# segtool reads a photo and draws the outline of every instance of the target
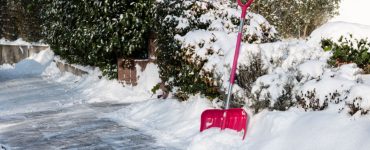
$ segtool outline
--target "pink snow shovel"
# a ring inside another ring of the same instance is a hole
[[[235,77],[240,49],[242,37],[244,22],[246,15],[248,7],[252,4],[253,0],[248,0],[245,4],[240,0],[238,0],[238,4],[242,9],[242,14],[241,14],[239,30],[237,40],[236,46],[233,63],[231,72],[227,98],[225,105],[225,109],[212,109],[204,111],[201,116],[201,123],[200,130],[201,132],[205,130],[213,127],[217,127],[223,130],[226,128],[238,131],[243,133],[243,140],[246,134],[248,117],[246,111],[241,108],[229,108],[233,85],[235,81]]]

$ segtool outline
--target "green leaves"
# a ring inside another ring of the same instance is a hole
[[[42,4],[41,17],[44,21],[43,26],[46,37],[46,41],[51,45],[53,49],[59,49],[55,52],[72,63],[79,63],[85,65],[91,65],[100,67],[106,74],[113,78],[116,76],[114,65],[118,57],[129,57],[133,52],[146,50],[147,41],[146,37],[151,28],[150,24],[152,16],[152,2],[145,0],[132,0],[118,1],[114,0],[94,1],[80,1],[58,0],[36,0],[38,5]]]
[[[336,66],[340,65],[344,63],[356,63],[360,68],[364,69],[366,73],[370,73],[370,69],[369,71],[368,68],[370,64],[370,55],[369,51],[370,47],[370,42],[366,39],[352,39],[351,35],[349,39],[342,36],[343,37],[339,38],[338,42],[333,42],[332,40],[328,39],[323,39],[321,43],[324,50],[331,50],[333,53],[333,55],[329,61],[330,64]]]

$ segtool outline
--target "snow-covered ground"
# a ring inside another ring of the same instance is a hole
[[[163,147],[159,146],[152,137],[132,128],[122,125],[100,116],[106,113],[113,112],[124,107],[129,103],[136,101],[145,100],[151,97],[150,93],[144,90],[137,89],[130,87],[123,88],[122,85],[114,81],[109,81],[105,79],[99,79],[100,71],[89,69],[90,75],[81,77],[75,76],[69,73],[61,73],[53,62],[54,56],[53,51],[47,50],[22,61],[14,65],[5,64],[0,66],[0,149],[97,149],[163,149]]]
[[[327,24],[313,33],[309,42],[296,40],[254,45],[244,44],[241,54],[241,63],[249,62],[246,51],[261,51],[262,59],[266,64],[270,60],[281,63],[277,66],[269,65],[269,74],[258,79],[256,84],[269,85],[266,92],[281,94],[282,83],[292,80],[291,76],[298,72],[303,76],[302,80],[294,86],[298,92],[316,91],[319,105],[323,105],[325,97],[338,91],[341,95],[340,99],[346,99],[336,104],[331,102],[328,108],[322,111],[316,112],[309,109],[306,111],[301,108],[292,108],[285,112],[273,111],[264,111],[257,114],[248,113],[251,118],[246,139],[243,141],[238,133],[230,130],[211,129],[201,133],[199,132],[200,116],[201,112],[208,108],[219,106],[198,95],[192,97],[186,102],[178,102],[174,100],[151,100],[134,104],[115,112],[104,115],[104,116],[126,125],[141,129],[157,138],[162,145],[168,145],[185,149],[238,149],[275,150],[292,150],[299,149],[310,150],[317,149],[322,150],[331,149],[350,150],[355,149],[366,150],[370,145],[367,141],[370,136],[370,115],[361,115],[360,111],[351,117],[348,113],[347,104],[358,97],[362,97],[362,100],[358,102],[361,107],[370,108],[370,96],[367,92],[370,86],[370,76],[361,74],[360,70],[353,64],[345,65],[339,68],[330,68],[326,62],[331,54],[322,50],[319,45],[320,39],[324,37],[337,39],[341,34],[335,34],[331,29],[338,29],[344,26],[351,26],[351,28],[343,28],[341,33],[351,33],[368,38],[370,34],[367,26],[349,23],[339,22]],[[224,51],[225,57],[216,56],[218,61],[213,60],[207,63],[213,63],[228,62],[228,54]],[[244,108],[249,112],[248,108]]]
[[[359,112],[352,116],[348,114],[347,104],[358,97],[362,97],[360,101],[356,101],[362,108],[370,109],[370,75],[363,75],[359,69],[353,64],[348,64],[338,68],[330,68],[326,62],[331,54],[323,51],[319,46],[320,38],[331,38],[335,39],[344,34],[352,34],[358,38],[370,37],[370,26],[358,24],[367,22],[351,21],[355,23],[342,22],[349,21],[341,7],[342,17],[324,25],[312,33],[311,37],[307,41],[293,40],[262,44],[243,44],[240,62],[248,65],[248,52],[261,52],[262,59],[268,66],[268,74],[259,78],[253,89],[272,94],[275,99],[282,94],[282,83],[290,81],[294,75],[298,73],[303,76],[302,80],[294,83],[294,90],[299,92],[316,91],[319,105],[323,105],[323,98],[335,92],[341,93],[340,98],[346,100],[337,104],[330,103],[328,108],[322,111],[305,110],[299,107],[290,108],[287,112],[265,110],[257,114],[245,107],[250,117],[246,139],[242,141],[240,134],[230,130],[221,131],[217,128],[199,132],[201,114],[204,110],[220,106],[214,102],[208,100],[200,95],[191,96],[188,102],[180,102],[173,98],[165,99],[158,99],[149,90],[159,81],[157,65],[150,64],[144,72],[139,72],[139,85],[135,87],[123,86],[116,81],[110,81],[104,78],[98,78],[101,74],[99,70],[84,67],[90,74],[80,77],[67,73],[61,73],[53,62],[54,56],[51,51],[44,51],[40,53],[14,65],[5,64],[0,66],[0,144],[0,149],[5,148],[42,148],[54,149],[59,148],[104,148],[123,149],[122,145],[129,144],[130,148],[157,149],[165,148],[170,149],[204,149],[208,150],[239,149],[268,150],[325,150],[329,149],[344,150],[367,150],[370,146],[370,114],[363,115]],[[209,66],[217,65],[219,72],[225,75],[225,83],[228,76],[227,64],[231,61],[233,48],[229,43],[235,43],[235,34],[229,33],[214,32],[213,36],[217,36],[219,40],[209,47],[219,46],[222,55],[212,57]],[[365,0],[346,0],[341,4],[365,4]],[[186,42],[190,35],[181,37]],[[269,64],[270,60],[281,64]],[[268,88],[258,89],[268,84]],[[209,37],[200,37],[201,41]],[[200,31],[191,31],[195,33]]]
[[[5,64],[0,67],[0,114],[0,142],[11,148],[20,148],[25,145],[33,147],[50,148],[107,147],[119,149],[125,144],[138,145],[154,149],[164,147],[172,149],[244,149],[273,150],[313,149],[366,150],[370,145],[367,141],[370,137],[370,119],[368,115],[363,116],[359,114],[351,116],[344,111],[340,112],[341,105],[332,105],[326,110],[319,112],[306,111],[298,108],[292,108],[286,112],[270,111],[265,111],[255,114],[249,113],[250,118],[246,140],[241,140],[240,134],[230,130],[209,129],[202,133],[199,132],[200,120],[200,115],[204,110],[218,106],[200,95],[192,96],[189,101],[179,102],[175,99],[155,99],[149,87],[154,86],[158,79],[157,67],[153,65],[147,70],[139,73],[141,77],[138,87],[123,86],[116,81],[110,81],[104,78],[99,79],[99,70],[87,69],[90,74],[80,77],[60,72],[52,61],[53,57],[52,51],[44,51],[40,53],[14,65]],[[357,82],[356,66],[348,65],[331,73],[324,63],[318,59],[296,64],[302,72],[312,76],[322,76],[322,82],[308,82],[307,87],[320,87],[325,94],[325,87],[329,90],[336,87],[327,83],[336,83],[345,82],[351,85]],[[282,56],[293,55],[286,58],[285,63],[290,64],[290,60],[307,58],[295,56],[299,53],[293,53],[295,48],[304,52],[306,48],[311,48],[300,41],[292,41],[292,43],[283,42],[273,43],[261,46],[266,51],[272,50],[279,54],[279,47],[291,47],[289,53],[282,53]],[[370,86],[370,76],[361,74],[363,84],[354,87],[360,92],[352,94],[368,96],[363,89]],[[325,78],[325,74],[338,76],[334,79]],[[153,139],[145,135],[152,135]],[[130,138],[130,135],[138,135]]]

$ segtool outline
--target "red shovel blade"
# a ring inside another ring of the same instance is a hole
[[[205,130],[213,127],[217,127],[222,129],[222,130],[226,128],[238,131],[239,132],[243,132],[243,138],[244,140],[246,134],[247,128],[247,124],[248,118],[247,114],[244,109],[238,108],[234,108],[232,109],[223,110],[219,109],[212,109],[204,111],[201,116],[201,123],[200,130],[201,132]]]

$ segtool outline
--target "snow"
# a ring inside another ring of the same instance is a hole
[[[309,77],[318,78],[323,75],[325,69],[328,65],[325,61],[311,60],[309,61],[307,61],[298,66],[298,69],[301,74],[306,77]]]
[[[369,134],[363,134],[370,129],[368,125],[370,119],[364,118],[354,120],[345,115],[341,115],[337,113],[328,111],[318,112],[312,112],[308,113],[300,110],[291,110],[288,112],[263,112],[251,120],[250,132],[246,140],[247,142],[239,149],[257,149],[266,150],[270,149],[281,150],[286,150],[301,149],[305,150],[316,149],[339,149],[343,150],[358,149],[368,149],[369,143],[365,142],[368,137],[369,139]]]
[[[173,149],[268,149],[280,150],[299,149],[332,149],[347,150],[352,149],[365,150],[370,146],[367,141],[370,137],[370,121],[368,116],[350,116],[346,113],[337,113],[341,105],[319,112],[307,112],[296,107],[284,112],[272,111],[266,111],[256,114],[249,113],[251,119],[248,128],[246,139],[241,141],[241,134],[231,130],[210,129],[199,133],[200,115],[204,110],[217,107],[217,104],[199,95],[192,96],[189,101],[181,102],[171,98],[166,100],[153,98],[149,87],[159,82],[157,65],[149,64],[144,72],[139,72],[139,87],[123,86],[116,81],[110,81],[104,78],[98,79],[101,73],[98,69],[93,70],[89,67],[84,68],[89,70],[89,74],[81,77],[75,76],[69,73],[61,73],[53,62],[54,56],[50,49],[33,56],[13,66],[6,64],[0,67],[0,80],[34,76],[55,83],[65,85],[69,89],[54,89],[35,92],[34,98],[41,97],[38,101],[27,102],[27,95],[18,101],[28,104],[20,108],[2,100],[8,97],[6,89],[2,89],[0,93],[1,105],[0,110],[2,115],[54,109],[77,105],[83,103],[110,102],[133,103],[117,111],[101,114],[100,118],[109,118],[123,125],[142,131],[155,137],[158,144]],[[327,54],[318,50],[309,52],[310,47],[301,41],[286,41],[259,45],[247,45],[247,49],[262,50],[266,61],[272,59],[282,60],[282,66],[275,66],[271,68],[271,74],[260,79],[267,78],[266,80],[285,80],[288,68],[295,67],[303,74],[310,77],[302,86],[302,90],[318,87],[317,91],[323,94],[337,90],[342,94],[349,90],[348,101],[358,97],[362,97],[361,106],[365,108],[370,108],[369,96],[365,93],[370,89],[370,76],[359,74],[359,69],[353,64],[345,65],[337,69],[329,69],[323,60],[310,58]],[[41,95],[53,92],[59,93],[68,92],[74,95],[74,100],[66,97],[64,101],[54,102],[49,102]],[[13,86],[27,80],[21,80],[14,83],[6,82],[7,86]],[[10,126],[1,126],[2,130],[11,127]],[[320,82],[315,78],[321,78]],[[38,108],[32,108],[37,104]],[[362,82],[358,83],[359,78]]]
[[[199,122],[201,113],[206,109],[211,107],[211,103],[203,97],[202,99],[199,95],[191,97],[189,101],[183,102],[178,102],[177,100],[173,99],[164,100],[156,99],[149,100],[145,102],[142,102],[131,105],[116,112],[105,115],[102,117],[107,117],[119,122],[126,124],[134,128],[138,128],[142,130],[147,133],[156,137],[160,145],[164,145],[170,147],[178,147],[176,148],[186,147],[195,135],[199,134],[200,123]]]
[[[64,105],[73,105],[73,103],[91,103],[113,101],[111,102],[129,103],[147,100],[149,97],[154,96],[149,87],[155,85],[159,80],[158,67],[150,63],[147,71],[139,74],[143,77],[139,77],[139,86],[135,87],[126,85],[125,87],[116,80],[111,81],[105,78],[98,78],[103,75],[99,69],[93,69],[90,67],[86,67],[83,69],[88,70],[89,74],[81,77],[72,75],[73,74],[67,72],[63,73],[59,70],[54,61],[54,53],[50,50],[45,50],[24,60],[14,65],[5,64],[0,66],[0,81],[6,81],[15,79],[19,79],[33,77],[43,77],[43,79],[65,85],[73,88],[73,93],[80,94],[81,99],[74,102],[68,102],[68,104],[60,103]],[[10,107],[8,107],[7,103],[3,103],[0,107],[2,113],[5,114],[30,112],[40,108],[34,108],[31,104],[29,107],[21,109]],[[7,93],[11,92],[4,89],[0,93],[0,104],[2,99],[7,99]],[[28,104],[26,96],[18,101],[24,101]],[[13,86],[12,82],[5,86]],[[48,108],[53,106],[47,106],[48,104],[44,106]]]
[[[16,39],[18,40],[11,41],[4,38],[1,38],[0,41],[0,45],[15,45],[30,46],[48,46],[48,45],[43,43],[42,41],[38,42],[30,42],[32,43],[24,41],[22,38]]]
[[[158,66],[153,63],[148,63],[145,69],[142,69],[138,64],[136,67],[138,79],[138,84],[135,88],[139,90],[142,89],[143,89],[147,92],[151,92],[154,86],[155,86],[160,83],[161,83],[161,79],[159,77],[159,70]]]
[[[12,66],[8,64],[2,65],[0,68],[0,79],[3,78],[10,78],[34,75],[32,76],[40,75],[51,62],[54,55],[54,53],[50,50],[45,50],[47,51],[43,51],[36,55],[32,55],[31,57],[23,60],[13,66]]]
[[[341,0],[341,2],[339,10],[339,15],[333,18],[331,21],[332,22],[340,21],[349,22],[367,25],[370,25],[370,20],[366,18],[368,18],[368,14],[370,14],[370,10],[368,8],[369,4],[370,6],[370,1],[366,0]]]
[[[370,89],[370,85],[368,84],[366,85],[359,85],[352,87],[350,91],[349,98],[351,100],[355,100],[357,98],[362,98],[358,101],[356,101],[361,108],[370,109],[370,94],[368,92]]]
[[[341,0],[339,10],[339,15],[333,18],[327,23],[317,29],[312,33],[308,42],[317,46],[320,42],[322,38],[327,38],[332,39],[336,42],[341,36],[348,37],[352,35],[354,39],[361,39],[370,38],[370,19],[367,19],[370,12],[368,8],[370,1],[366,0]]]
[[[223,131],[220,130],[220,129],[212,128],[195,136],[187,149],[192,150],[207,150],[205,149],[214,150],[218,150],[231,149],[229,150],[236,149],[240,149],[244,142],[241,140],[237,133],[231,130],[227,129]]]
[[[329,22],[320,27],[311,33],[310,38],[308,41],[308,43],[318,46],[318,43],[324,38],[331,39],[336,42],[341,36],[348,37],[349,37],[351,34],[353,38],[358,39],[363,39],[370,38],[370,25],[365,25],[353,23],[345,22]]]
[[[141,102],[113,113],[107,115],[106,117],[113,118],[123,124],[128,124],[133,127],[141,129],[157,138],[161,145],[165,145],[169,147],[176,147],[180,149],[192,149],[196,150],[203,149],[213,149],[217,150],[228,149],[236,149],[287,150],[302,149],[306,150],[315,149],[332,149],[349,150],[353,149],[366,150],[370,145],[367,141],[370,136],[368,132],[370,129],[369,125],[370,121],[368,117],[354,118],[356,117],[350,117],[346,114],[339,114],[335,109],[318,112],[308,112],[298,109],[294,109],[284,112],[275,112],[265,111],[251,117],[246,138],[245,140],[241,140],[241,134],[231,130],[220,131],[220,129],[212,128],[199,134],[199,117],[201,112],[210,106],[210,104],[198,97],[193,97],[191,101],[183,103],[177,102],[173,100],[151,100],[147,102]]]
[[[323,106],[332,95],[334,100],[339,102],[329,102],[329,106],[324,111],[313,111],[309,108],[303,110],[301,106],[296,106],[286,111],[270,111],[264,110],[258,114],[248,113],[250,117],[246,139],[242,141],[240,133],[231,130],[209,129],[201,133],[199,131],[201,114],[204,110],[219,107],[217,101],[208,99],[200,95],[192,95],[188,101],[180,102],[172,96],[168,99],[157,99],[155,94],[151,93],[151,89],[160,82],[158,66],[149,63],[144,71],[140,66],[136,66],[139,78],[137,86],[122,85],[117,80],[109,80],[104,77],[100,78],[101,70],[90,67],[78,66],[78,68],[85,70],[89,73],[80,77],[67,73],[60,72],[53,60],[62,61],[49,50],[43,51],[14,65],[5,64],[0,66],[0,115],[8,115],[53,109],[74,106],[85,103],[92,104],[107,102],[127,104],[116,111],[109,111],[103,114],[98,114],[100,118],[113,120],[120,124],[146,133],[155,137],[157,144],[173,149],[216,149],[297,150],[327,149],[346,150],[367,150],[370,146],[370,120],[369,115],[361,115],[360,111],[352,116],[349,115],[350,108],[348,104],[354,104],[365,111],[370,110],[370,95],[366,92],[370,91],[370,75],[363,75],[358,67],[354,64],[347,64],[337,68],[330,67],[326,62],[331,54],[322,50],[319,45],[322,38],[332,38],[336,40],[342,35],[352,35],[357,38],[363,38],[370,37],[370,26],[344,22],[330,22],[314,31],[308,41],[300,40],[285,40],[272,43],[256,44],[242,43],[239,65],[249,65],[252,57],[258,54],[261,58],[263,68],[267,70],[267,74],[258,78],[252,89],[253,93],[260,92],[263,97],[270,96],[272,106],[283,93],[285,85],[292,84],[293,99],[300,95],[308,107],[313,100],[318,100],[318,105]],[[230,65],[232,61],[236,34],[230,29],[225,29],[220,20],[216,20],[211,24],[212,31],[200,30],[191,31],[183,36],[176,35],[176,39],[182,42],[184,47],[194,46],[194,57],[207,58],[208,62],[204,66],[204,70],[211,71],[221,76],[222,86],[226,88],[228,82]],[[43,83],[44,90],[31,93],[21,93],[26,89],[35,88],[24,86],[12,92],[6,89],[27,82]],[[264,18],[253,13],[250,27],[264,22]],[[184,28],[188,26],[186,18],[174,18],[182,21],[177,28]],[[62,100],[46,98],[44,94],[58,94]],[[0,44],[27,44],[20,40],[13,43],[1,39]],[[212,18],[212,13],[204,16],[201,20],[206,21]],[[235,9],[229,9],[230,15],[239,15]],[[315,90],[315,95],[311,98],[304,95]],[[249,34],[259,31],[254,28],[247,28]],[[0,126],[0,131],[9,128],[12,124]],[[241,92],[241,87],[235,87],[233,92]],[[252,112],[248,105],[243,108],[248,112]],[[14,104],[9,98],[14,98],[19,105]],[[212,49],[214,53],[208,54],[207,49]],[[50,88],[50,86],[63,87],[65,88]],[[296,77],[303,77],[299,81]],[[343,5],[349,2],[344,0]],[[250,99],[244,98],[249,103]]]

